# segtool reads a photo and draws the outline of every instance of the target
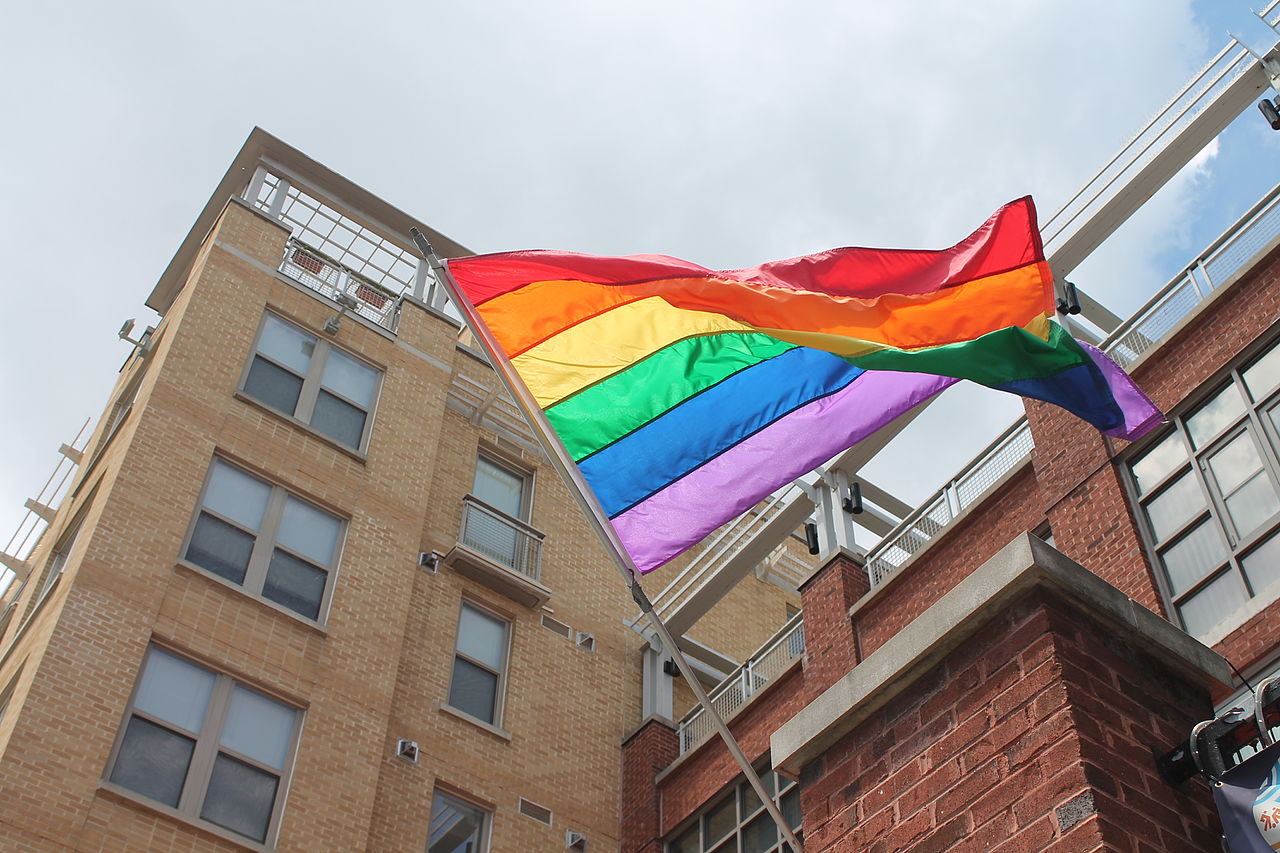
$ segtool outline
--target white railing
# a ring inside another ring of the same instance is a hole
[[[867,555],[867,569],[871,585],[878,585],[931,541],[958,516],[987,492],[1007,473],[1022,464],[1035,445],[1026,419],[1022,418],[1010,427],[974,460],[892,530]]]
[[[1274,188],[1176,275],[1130,318],[1119,326],[1103,343],[1103,349],[1123,367],[1128,367],[1150,350],[1197,307],[1212,291],[1219,287],[1259,252],[1280,237],[1280,185]]]
[[[464,497],[462,526],[459,539],[462,544],[496,563],[535,581],[540,581],[540,556],[543,533],[471,496]]]
[[[711,704],[723,719],[727,719],[772,681],[789,668],[804,652],[805,638],[802,614],[797,613],[779,631],[745,662],[708,694]],[[714,724],[700,704],[690,711],[678,724],[679,750],[682,754],[695,747],[715,731]]]
[[[295,239],[290,238],[279,270],[296,281],[342,304],[346,301],[338,298],[344,295],[350,297],[348,310],[389,330],[395,330],[400,304],[400,297]]]

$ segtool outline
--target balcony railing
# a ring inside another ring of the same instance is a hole
[[[400,303],[398,296],[292,237],[287,244],[280,271],[296,281],[340,303],[346,302],[340,296],[345,295],[351,298],[349,311],[390,330],[395,329]]]
[[[466,547],[499,565],[536,582],[540,581],[540,558],[543,533],[471,496],[464,498],[462,527],[459,540]]]
[[[712,706],[726,720],[771,682],[789,668],[805,651],[805,638],[802,614],[797,613],[779,631],[745,662],[709,693]],[[678,726],[679,750],[682,754],[694,748],[715,731],[714,724],[700,704],[684,716]]]

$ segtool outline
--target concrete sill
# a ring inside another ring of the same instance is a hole
[[[276,848],[239,835],[216,825],[206,822],[159,802],[154,801],[104,779],[99,783],[98,795],[129,807],[159,815],[186,828],[214,838],[221,842],[230,842],[239,849],[261,853],[272,853]]]
[[[445,703],[441,703],[438,711],[474,726],[491,735],[508,742],[512,741],[513,737],[511,733],[455,708]]]
[[[323,636],[328,636],[328,630],[325,625],[312,620],[274,602],[254,595],[238,584],[210,572],[184,559],[179,559],[175,564],[176,568],[183,570],[203,580],[214,583],[235,593],[240,597],[254,604],[284,616],[297,623],[301,627]]]
[[[233,393],[234,398],[287,423],[319,441],[348,456],[362,465],[367,464],[367,454],[345,445],[318,431],[309,425],[294,417],[270,406],[252,397],[240,390]]]

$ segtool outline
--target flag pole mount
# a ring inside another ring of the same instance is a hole
[[[456,285],[446,265],[437,255],[424,234],[415,227],[410,229],[412,239],[436,278],[483,346],[503,385],[524,411],[541,445],[559,474],[572,486],[570,490],[590,521],[593,529],[613,559],[634,601],[648,618],[665,651],[672,659],[756,794],[775,823],[783,839],[795,853],[803,853],[803,847],[720,714],[716,710],[692,667],[665,624],[658,615],[639,582],[639,573],[601,506],[566,449],[507,357],[465,294]]]

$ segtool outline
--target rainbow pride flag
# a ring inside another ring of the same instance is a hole
[[[1160,421],[1161,415],[1121,369],[1103,354],[1072,339],[1054,321],[1054,291],[1029,196],[1002,207],[970,237],[948,250],[932,251],[843,248],[741,270],[718,271],[664,256],[603,257],[551,251],[524,251],[451,259],[447,266],[469,319],[483,323],[587,482],[638,570],[649,571],[668,561],[778,488],[813,469],[961,378],[1062,406],[1108,434],[1132,439]]]

